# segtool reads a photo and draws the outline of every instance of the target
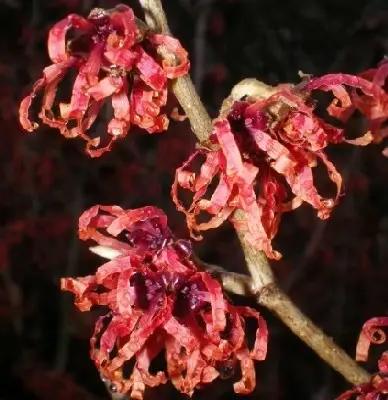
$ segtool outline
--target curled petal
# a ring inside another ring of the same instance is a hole
[[[130,272],[134,272],[136,269],[136,265],[137,259],[132,256],[126,256],[124,255],[109,261],[101,266],[97,269],[95,277],[98,284],[103,284],[106,286],[111,286],[107,282],[108,278],[113,275],[120,273],[120,274],[125,272],[129,270]],[[119,281],[116,279],[115,281],[117,285]]]
[[[182,46],[178,40],[172,37],[159,34],[152,34],[148,36],[148,40],[155,45],[160,45],[164,47],[178,59],[179,61],[178,65],[171,65],[169,61],[163,59],[162,65],[164,70],[167,74],[167,78],[174,79],[186,75],[188,72],[190,67],[190,63],[188,59],[188,53]]]
[[[99,342],[99,351],[98,360],[101,364],[105,361],[109,360],[109,355],[112,351],[116,343],[118,338],[121,338],[130,335],[133,330],[138,322],[139,318],[138,316],[126,319],[114,315],[105,330],[101,335]]]
[[[118,356],[113,359],[108,369],[113,371],[121,367],[124,362],[131,359],[142,347],[146,341],[157,328],[164,325],[171,317],[173,302],[171,298],[165,299],[163,306],[156,307],[156,303],[149,312],[141,317],[138,322],[139,326],[137,330],[133,332],[128,341],[120,348]]]
[[[136,66],[140,73],[140,78],[149,86],[156,91],[160,91],[164,89],[166,85],[167,81],[167,77],[165,73],[161,67],[157,64],[153,58],[149,55],[140,47],[139,48],[138,53],[139,57],[136,62]]]
[[[251,317],[257,319],[258,325],[256,332],[256,338],[253,350],[251,351],[251,355],[253,359],[260,361],[265,359],[267,355],[268,335],[268,330],[266,322],[260,313],[248,307],[236,307],[237,311],[241,317]]]
[[[125,251],[131,251],[131,246],[127,244],[105,235],[98,231],[101,229],[105,229],[113,222],[115,218],[123,213],[123,210],[117,206],[108,207],[110,206],[94,206],[83,213],[79,220],[79,236],[81,240],[86,240],[93,239],[97,244],[108,246],[115,249]],[[113,215],[99,215],[100,211],[109,213]]]
[[[111,96],[116,93],[119,93],[122,89],[124,85],[124,81],[122,77],[114,77],[108,76],[100,81],[98,84],[88,89],[88,94],[93,97],[97,102]]]
[[[207,273],[201,273],[201,278],[206,287],[206,288],[210,295],[210,300],[212,316],[212,324],[210,332],[209,331],[210,335],[215,335],[218,339],[218,334],[225,329],[226,324],[225,309],[224,300],[221,285]]]
[[[140,81],[136,80],[132,89],[130,98],[131,118],[132,123],[135,124],[151,133],[160,132],[167,129],[169,121],[165,114],[160,114],[160,108],[166,104],[167,96],[167,89],[163,88],[160,92],[151,89],[146,86]]]
[[[133,10],[129,6],[122,4],[118,4],[112,11],[109,16],[112,23],[113,27],[117,27],[123,30],[123,35],[124,41],[121,37],[118,45],[122,48],[131,48],[135,44],[137,27],[136,28],[135,16]],[[108,37],[108,44],[112,44],[111,43]]]
[[[227,119],[219,119],[214,122],[214,131],[217,137],[218,141],[222,147],[223,151],[226,161],[226,175],[233,177],[235,176],[244,179],[245,170],[241,155],[239,150],[229,123]]]
[[[152,375],[149,370],[152,360],[163,350],[164,346],[165,337],[163,333],[158,333],[160,334],[155,335],[148,340],[146,345],[137,355],[137,359],[136,368],[141,376],[141,380],[146,385],[150,387],[154,387],[167,382],[167,378],[165,372],[161,371],[157,371],[156,375]]]
[[[42,107],[40,114],[44,120],[50,121],[50,118],[45,117],[48,115],[53,115],[51,110],[54,102],[58,84],[63,78],[69,69],[75,62],[75,58],[70,58],[69,60],[46,67],[43,72],[43,77],[35,83],[31,94],[24,98],[20,104],[19,115],[20,122],[23,128],[30,132],[38,128],[38,124],[29,120],[28,114],[33,100],[38,92],[44,88],[44,91]],[[63,126],[63,123],[59,123],[59,126]]]
[[[70,103],[62,103],[59,105],[61,118],[65,121],[74,119],[78,121],[79,126],[82,126],[82,120],[90,106],[90,95],[88,92],[88,87],[98,84],[98,78],[97,78],[100,68],[101,62],[102,46],[97,44],[91,52],[90,56],[84,65],[81,67],[74,83]],[[83,129],[78,133],[74,133],[72,137],[83,135]]]
[[[373,318],[367,321],[364,325],[360,334],[357,346],[356,353],[356,361],[366,361],[368,358],[370,344],[380,344],[386,342],[386,335],[384,331],[379,327],[384,327],[388,326],[388,317],[380,317],[376,318]]]
[[[248,394],[252,392],[256,385],[256,376],[253,362],[248,350],[244,349],[237,352],[237,357],[240,362],[241,367],[242,377],[240,381],[234,383],[234,391],[239,394]]]
[[[96,299],[93,295],[92,291],[96,286],[96,280],[94,276],[89,276],[75,279],[71,278],[61,278],[61,290],[73,292],[75,295],[75,299],[74,304],[82,311],[89,311],[93,304],[96,304]]]
[[[178,320],[172,316],[167,322],[164,326],[165,331],[170,335],[175,338],[176,341],[180,343],[181,346],[185,348],[188,354],[189,354],[198,349],[199,345],[199,341],[191,332],[190,328],[182,324],[180,324]]]
[[[49,33],[48,44],[48,48],[49,56],[53,63],[60,63],[69,60],[71,56],[67,50],[66,39],[66,35],[69,29],[78,29],[86,31],[93,29],[93,25],[88,21],[82,17],[76,14],[72,14],[67,17],[56,23]]]
[[[314,78],[309,81],[305,88],[309,90],[315,90],[317,89],[332,92],[335,97],[328,109],[329,114],[342,121],[347,121],[354,111],[358,110],[367,118],[369,131],[362,137],[353,141],[348,141],[349,143],[357,145],[364,145],[369,144],[372,138],[377,142],[380,138],[380,133],[387,118],[388,113],[387,109],[388,101],[388,96],[386,92],[383,88],[388,70],[386,62],[382,62],[377,69],[369,70],[357,76],[345,74],[333,74],[325,75],[319,78]],[[345,86],[352,88],[350,94],[346,91]]]
[[[126,136],[130,127],[130,105],[127,93],[128,87],[127,82],[123,82],[123,86],[119,92],[112,95],[112,105],[114,113],[114,118],[110,122],[108,126],[108,131],[112,136],[114,140]]]
[[[328,74],[319,78],[315,78],[310,81],[305,87],[305,89],[312,90],[318,89],[327,90],[331,90],[331,88],[340,85],[348,85],[348,86],[360,89],[366,94],[370,96],[376,96],[384,94],[383,90],[376,85],[369,81],[363,78],[357,76],[346,74]]]

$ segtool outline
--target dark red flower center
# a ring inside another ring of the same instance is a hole
[[[155,217],[156,218],[149,218],[135,222],[124,231],[120,236],[132,246],[137,248],[139,252],[146,254],[158,252],[164,248],[171,241],[172,237],[171,231],[166,227],[163,226],[159,218]]]
[[[248,108],[251,104],[246,101],[236,101],[233,105],[233,107],[228,116],[228,120],[230,124],[235,137],[236,142],[244,158],[250,160],[256,165],[265,158],[265,154],[259,150],[254,140],[248,131],[251,129],[255,129],[263,131],[267,130],[268,125],[270,118],[268,114],[265,110]]]
[[[91,38],[95,43],[105,41],[110,34],[115,30],[112,24],[111,19],[107,11],[100,9],[95,9],[91,11],[88,20],[95,26],[95,31],[91,33]]]
[[[176,299],[173,314],[177,317],[183,317],[189,310],[196,311],[205,304],[205,299],[203,295],[203,284],[194,280],[190,280],[190,274],[174,273],[165,271],[156,273],[136,272],[130,279],[130,285],[135,291],[135,307],[143,310],[147,310],[151,304],[160,303],[165,296],[176,295]]]

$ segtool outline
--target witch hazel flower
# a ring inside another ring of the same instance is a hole
[[[272,248],[272,240],[277,233],[282,213],[297,209],[302,203],[307,203],[317,210],[318,218],[327,219],[341,196],[342,177],[325,153],[325,148],[330,144],[345,142],[355,145],[367,145],[371,140],[370,132],[356,140],[346,140],[343,130],[325,122],[315,114],[309,91],[303,91],[292,85],[281,85],[276,88],[263,88],[261,96],[253,96],[229,102],[223,109],[220,116],[213,123],[213,131],[209,141],[200,148],[177,170],[172,190],[172,197],[178,209],[184,212],[193,238],[201,239],[201,232],[220,226],[227,218],[238,228],[245,231],[246,239],[257,248],[265,252],[269,258],[279,259],[282,255]],[[314,183],[313,170],[321,162],[336,187],[336,196],[327,198],[320,195]],[[191,204],[187,206],[182,200],[182,191],[189,191],[193,193]],[[234,212],[239,209],[243,210],[246,216],[244,220],[236,218]],[[200,167],[199,173],[195,173],[195,166],[199,161]]]
[[[189,241],[175,238],[168,227],[166,217],[162,211],[154,207],[148,207],[132,210],[124,210],[116,206],[94,206],[80,217],[79,227],[80,239],[93,240],[99,244],[116,250],[121,255],[99,267],[94,275],[78,278],[62,278],[61,289],[75,293],[75,304],[83,312],[94,306],[105,306],[109,311],[97,321],[95,331],[91,341],[91,356],[101,374],[112,382],[115,388],[122,393],[129,393],[131,398],[142,400],[147,387],[154,387],[169,381],[181,392],[191,396],[196,389],[219,378],[229,378],[240,368],[240,378],[234,385],[234,392],[244,394],[252,392],[256,384],[254,360],[264,360],[266,356],[268,333],[265,321],[258,312],[247,307],[235,307],[224,295],[220,283],[206,272],[200,271],[191,259],[191,245]],[[257,325],[255,343],[251,349],[247,344],[245,326],[246,319],[256,320]]]
[[[92,10],[86,19],[73,13],[53,26],[49,33],[48,42],[48,53],[53,64],[44,69],[42,78],[35,83],[31,94],[22,100],[19,111],[20,121],[23,128],[30,132],[38,128],[38,124],[30,120],[29,113],[32,103],[38,92],[43,91],[42,105],[39,116],[43,123],[53,128],[57,128],[67,138],[80,137],[86,141],[86,152],[93,157],[97,157],[109,150],[115,140],[125,137],[133,124],[151,133],[167,130],[169,120],[161,110],[167,101],[167,81],[185,75],[190,67],[187,54],[177,39],[164,35],[151,33],[143,22],[136,18],[131,8],[125,5],[119,5],[112,9],[108,10],[97,8]],[[90,137],[88,131],[96,120],[100,111],[109,98],[114,114],[107,127],[109,137],[108,144],[102,145],[100,137]],[[56,94],[59,84],[72,70],[77,72],[69,103],[60,102],[58,108],[55,102]],[[161,45],[177,59],[177,66],[159,58],[157,51]],[[59,108],[59,115],[55,110]]]

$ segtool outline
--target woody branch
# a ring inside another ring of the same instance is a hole
[[[264,253],[255,249],[246,243],[242,232],[237,231],[244,254],[247,267],[251,276],[246,295],[256,294],[257,303],[267,308],[280,318],[289,329],[319,355],[323,360],[352,384],[357,385],[369,381],[370,377],[368,373],[357,365],[353,359],[349,356],[338,346],[318,327],[305,315],[298,308],[286,294],[279,288],[268,260]],[[212,121],[200,99],[190,78],[187,74],[173,83],[173,91],[189,120],[193,131],[199,142],[207,141],[212,130]],[[160,0],[139,0],[144,11],[147,24],[152,30],[166,34],[170,34],[167,19]],[[237,85],[232,93],[232,97],[226,100],[233,101],[233,96],[250,95],[249,91],[254,91],[270,90],[268,86],[254,80],[245,80],[241,85]],[[237,276],[233,276],[232,284],[228,285],[228,290],[234,292],[233,286],[240,288],[235,292],[240,294],[248,281],[245,277],[240,281]],[[228,272],[217,272],[227,280]],[[169,55],[164,53],[165,58]]]

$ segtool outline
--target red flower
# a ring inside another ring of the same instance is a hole
[[[191,395],[200,384],[209,383],[218,377],[228,377],[240,362],[242,378],[234,384],[235,393],[249,393],[254,389],[256,381],[253,360],[263,360],[266,356],[268,334],[266,324],[258,312],[246,307],[235,307],[224,297],[221,285],[206,272],[199,272],[191,259],[191,246],[189,241],[175,239],[168,228],[165,215],[158,208],[148,207],[126,212],[118,207],[95,206],[80,217],[80,237],[120,250],[121,255],[98,268],[95,275],[76,279],[62,278],[61,287],[76,294],[76,304],[80,310],[85,311],[96,305],[107,306],[111,311],[97,322],[95,332],[91,340],[91,356],[100,372],[114,383],[117,389],[124,393],[131,392],[131,398],[142,399],[146,386],[156,386],[170,380],[180,392]],[[245,338],[245,318],[255,318],[258,324],[254,349],[248,349]],[[157,362],[165,351],[166,369],[160,369],[155,375],[150,372],[151,362]],[[101,231],[105,229],[108,236]]]
[[[355,387],[339,396],[336,400],[348,400],[352,399],[365,400],[375,400],[380,399],[380,395],[383,395],[383,399],[388,393],[388,352],[384,352],[378,362],[378,373],[374,374],[369,382]],[[384,343],[386,339],[386,335],[380,327],[384,327],[388,326],[388,317],[380,317],[376,318],[372,318],[365,323],[361,331],[356,351],[356,361],[367,361],[368,357],[369,349],[371,343],[376,344],[380,344]]]
[[[19,113],[21,125],[30,132],[37,128],[38,124],[30,121],[28,114],[33,99],[40,90],[44,89],[42,108],[39,115],[43,122],[53,128],[58,128],[63,135],[69,138],[80,136],[87,141],[87,153],[94,157],[99,156],[104,152],[110,150],[113,141],[126,136],[132,123],[152,133],[167,130],[168,118],[160,109],[166,104],[167,94],[167,79],[173,79],[186,74],[189,68],[187,53],[176,39],[168,36],[150,33],[142,22],[136,19],[131,7],[120,5],[111,10],[93,9],[87,19],[73,13],[57,23],[50,31],[48,41],[48,53],[53,64],[44,69],[42,78],[35,83],[32,93],[21,102]],[[107,126],[111,138],[105,147],[94,149],[100,145],[100,137],[92,138],[88,136],[87,132],[96,119],[108,96],[112,98],[113,117]],[[59,116],[54,115],[53,109],[58,84],[72,68],[79,71],[74,83],[70,103],[59,103]],[[152,55],[161,44],[179,59],[180,65],[172,66],[165,59],[161,63]],[[68,38],[69,31],[73,32],[73,39]]]
[[[307,104],[309,96],[283,84],[277,92],[264,99],[256,101],[247,100],[235,102],[226,118],[220,118],[214,121],[211,148],[197,150],[177,171],[172,191],[173,199],[178,209],[184,212],[193,237],[201,239],[200,232],[208,229],[217,227],[228,218],[237,226],[242,227],[246,232],[247,239],[255,246],[263,251],[271,258],[279,259],[281,255],[272,248],[271,241],[277,232],[282,213],[299,207],[305,201],[316,209],[320,218],[327,219],[340,194],[342,179],[335,167],[328,159],[324,151],[329,143],[347,142],[358,145],[370,143],[370,134],[353,141],[344,139],[343,130],[326,123],[313,113],[313,107]],[[331,179],[337,187],[337,195],[333,198],[322,198],[314,186],[313,168],[321,161],[325,166]],[[187,209],[179,200],[178,192],[179,186],[194,193],[192,204]],[[198,175],[190,171],[193,163],[200,155],[205,155],[205,160]],[[246,221],[240,221],[232,215],[237,208],[246,211]],[[213,217],[206,222],[197,223],[197,215],[206,212]],[[216,187],[211,197],[208,192],[211,185]]]

